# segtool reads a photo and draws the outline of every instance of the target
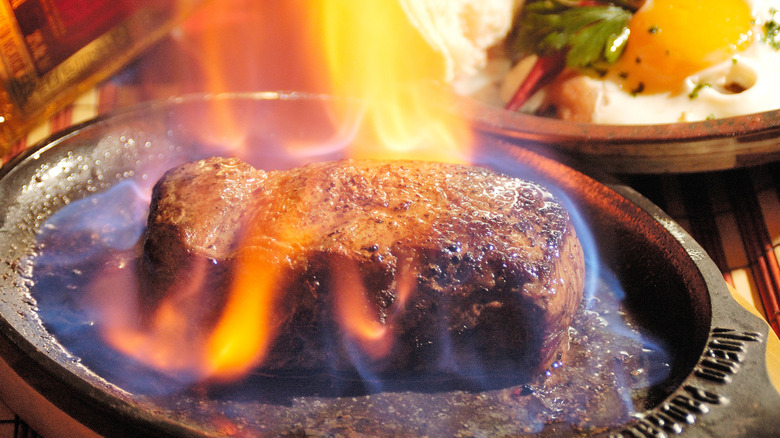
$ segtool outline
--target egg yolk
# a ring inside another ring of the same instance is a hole
[[[744,0],[648,0],[632,17],[629,23],[630,35],[624,54],[610,70],[617,75],[624,89],[635,93],[644,92],[648,93],[679,90],[687,76],[727,59],[748,46],[752,38],[752,19],[750,7]]]

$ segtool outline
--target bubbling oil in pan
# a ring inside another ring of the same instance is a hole
[[[478,376],[405,375],[381,380],[366,380],[355,374],[334,373],[327,370],[271,375],[253,373],[234,383],[196,382],[190,376],[165,374],[136,362],[109,347],[100,336],[100,319],[82,293],[98,277],[110,272],[119,277],[132,271],[140,252],[138,243],[145,225],[150,182],[128,179],[105,191],[67,205],[47,220],[37,237],[38,253],[28,261],[32,266],[33,293],[42,321],[62,345],[94,372],[123,389],[180,414],[185,420],[225,425],[228,429],[250,433],[319,435],[335,433],[357,433],[371,435],[525,435],[567,436],[573,433],[596,433],[628,422],[633,415],[657,404],[672,389],[671,356],[656,337],[636,323],[624,301],[620,284],[605,268],[599,268],[595,288],[587,292],[570,329],[570,350],[542,375],[519,381],[511,376],[491,375],[490,371]],[[119,286],[112,294],[130,293]]]

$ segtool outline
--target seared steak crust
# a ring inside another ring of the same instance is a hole
[[[312,164],[289,171],[259,171],[236,159],[214,158],[181,166],[168,172],[155,186],[144,244],[147,307],[150,311],[172,289],[196,277],[207,278],[192,309],[199,325],[210,326],[219,314],[228,285],[241,270],[256,269],[253,258],[274,267],[278,297],[275,302],[276,338],[261,367],[267,370],[318,368],[350,369],[357,364],[374,372],[402,372],[411,370],[477,372],[485,366],[532,373],[547,368],[566,344],[567,329],[582,297],[584,274],[583,252],[564,206],[543,186],[478,167],[431,162],[350,160]],[[336,321],[343,289],[353,294],[356,287],[368,297],[365,314],[394,336],[387,355],[374,355],[357,348]]]

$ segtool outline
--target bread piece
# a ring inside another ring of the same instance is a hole
[[[518,0],[399,0],[401,5],[410,21],[433,48],[442,54],[445,60],[447,71],[446,81],[455,81],[475,75],[486,64],[488,48],[502,41],[510,29],[515,13],[524,1]]]

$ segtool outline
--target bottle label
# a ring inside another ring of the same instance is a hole
[[[51,101],[53,95],[88,76],[105,64],[131,50],[136,42],[159,28],[175,14],[174,0],[141,1],[137,0],[0,0],[0,77],[8,99],[24,113],[33,111]]]
[[[140,6],[137,2],[118,0],[17,0],[12,3],[14,13],[23,38],[38,74],[42,75],[50,71],[57,65],[74,54],[81,48],[108,31],[115,25],[124,21],[132,15]]]

